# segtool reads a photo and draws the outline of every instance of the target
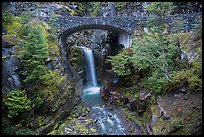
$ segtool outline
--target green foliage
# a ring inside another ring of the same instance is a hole
[[[48,24],[49,24],[50,27],[50,32],[51,32],[51,34],[54,34],[55,30],[57,30],[57,27],[56,26],[57,26],[56,21],[57,21],[57,16],[56,15],[53,15],[49,18]],[[54,36],[56,36],[54,35]]]
[[[33,133],[31,129],[23,127],[21,128],[16,127],[18,126],[8,126],[10,127],[3,128],[2,132],[3,130],[3,135],[32,135],[32,133]]]
[[[150,17],[148,21],[149,31],[148,33],[143,33],[142,37],[140,41],[133,40],[134,52],[133,56],[134,62],[134,66],[140,70],[152,68],[150,70],[153,74],[156,69],[161,69],[163,74],[164,72],[165,79],[169,81],[171,80],[170,75],[169,76],[170,71],[174,70],[174,64],[175,57],[179,55],[179,47],[176,46],[175,39],[176,38],[171,35],[167,35],[161,34],[168,25],[165,22],[165,17],[171,13],[172,11],[172,3],[166,2],[151,2],[145,7],[148,13],[152,15],[154,17]],[[164,83],[164,80],[160,80],[163,81]]]
[[[131,64],[132,57],[131,57],[129,52],[126,50],[124,50],[118,54],[114,56],[109,56],[109,57],[106,61],[110,62],[112,66],[112,71],[116,73],[117,75],[122,76],[127,76],[131,74],[131,67],[130,67],[132,63]]]
[[[81,49],[77,47],[73,46],[72,46],[69,51],[69,55],[70,63],[75,69],[76,70],[79,72],[80,71],[85,69],[83,63],[82,64],[83,59],[82,61]]]
[[[169,71],[174,70],[174,64],[175,56],[178,56],[179,52],[179,48],[177,47],[175,43],[171,42],[171,37],[166,38],[163,36],[159,34],[153,34],[155,35],[149,34],[144,34],[142,39],[139,41],[133,40],[134,53],[133,56],[133,62],[134,66],[140,70],[149,69],[153,72],[154,70],[159,69],[163,71],[161,72],[168,75],[169,73]],[[168,76],[165,78],[168,80],[171,78]]]
[[[42,87],[38,89],[41,94],[40,97],[42,98],[46,97],[47,99],[48,100],[53,101],[54,97],[59,93],[63,83],[66,79],[65,76],[60,76],[60,75],[59,71],[55,70],[53,71],[49,70],[49,71],[46,75],[42,76],[43,81],[43,85]],[[67,91],[65,93],[70,91],[71,86],[70,85],[69,81],[66,81],[67,85],[63,90]]]
[[[11,24],[12,23],[14,19],[14,15],[8,12],[3,12],[2,15],[2,22],[4,25]]]
[[[143,33],[141,38],[139,41],[133,40],[133,45],[134,49],[133,60],[134,67],[139,69],[139,71],[144,70],[149,70],[149,74],[150,76],[145,78],[142,83],[144,87],[154,91],[154,92],[158,94],[165,93],[167,89],[166,85],[168,83],[167,82],[171,81],[170,72],[176,69],[174,65],[175,59],[179,54],[179,47],[177,47],[175,41],[175,37],[172,35],[167,35],[161,34],[168,25],[166,24],[164,19],[172,12],[172,3],[163,3],[153,2],[151,3],[150,3],[145,7],[148,13],[152,15],[154,17],[150,17],[148,22],[149,28],[149,32],[147,33]]]
[[[115,2],[116,9],[119,11],[123,10],[122,9],[126,8],[126,7],[128,3],[129,2]]]
[[[69,9],[69,11],[72,16],[76,16],[80,15],[81,16],[85,15],[86,6],[87,2],[68,2],[70,5],[75,6],[77,7],[74,9]]]
[[[134,85],[133,86],[125,88],[125,91],[126,95],[130,95],[133,96],[133,94],[135,98],[138,98],[139,96],[139,90],[138,86]]]
[[[171,74],[172,80],[173,81],[169,84],[171,84],[178,87],[184,85],[182,84],[188,83],[188,86],[192,89],[194,89],[198,87],[202,87],[202,81],[200,77],[199,79],[199,76],[194,73],[193,73],[192,69],[184,69],[186,70],[182,70],[174,72]]]
[[[101,6],[101,3],[99,2],[93,2],[91,6],[92,6],[91,9],[91,14],[90,12],[91,16],[98,16],[99,15],[99,11]]]
[[[160,33],[162,33],[164,26],[165,22],[165,18],[173,11],[174,7],[172,2],[150,2],[149,4],[145,6],[145,10],[146,9],[148,14],[151,15],[148,19],[149,23],[148,21],[149,28],[155,32]]]
[[[43,103],[43,101],[39,94],[37,94],[37,95],[33,101],[32,100],[32,104],[33,104],[38,107]]]
[[[26,68],[25,69],[22,73],[26,78],[25,77],[24,82],[29,83],[38,82],[38,80],[40,80],[42,76],[46,74],[47,70],[44,64],[45,59],[49,58],[48,57],[48,48],[46,44],[46,40],[44,35],[42,33],[40,26],[36,26],[34,27],[30,26],[29,31],[30,29],[29,33],[25,37],[20,44],[21,48],[19,55]]]
[[[142,75],[141,84],[142,87],[150,90],[157,94],[161,94],[165,93],[174,87],[181,86],[187,83],[192,90],[198,87],[202,87],[201,72],[201,60],[198,59],[200,55],[189,64],[184,62],[179,58],[180,54],[180,49],[177,45],[178,37],[180,40],[180,35],[174,34],[164,33],[168,28],[168,24],[166,24],[165,19],[167,16],[171,14],[174,8],[173,4],[169,2],[151,2],[145,7],[149,15],[152,15],[148,19],[148,32],[139,32],[139,39],[133,38],[133,56],[131,56],[124,51],[115,56],[110,57],[107,61],[111,62],[113,72],[114,72],[120,76],[126,77],[131,75],[129,74],[134,74],[133,71],[136,70]],[[187,39],[181,44],[184,46],[190,42],[195,48],[199,47],[200,41],[196,42],[198,46],[194,46],[195,42],[190,39],[193,39],[189,36],[183,38]],[[199,39],[201,34],[198,30],[202,26],[198,24],[194,31],[196,32],[198,31],[198,35],[193,34]],[[130,64],[134,64],[133,65],[134,70],[132,69]],[[199,55],[200,54],[200,50],[197,50]],[[131,89],[126,89],[130,92],[131,92]]]
[[[2,131],[3,135],[17,135],[15,133],[17,129],[17,127],[13,126],[9,126],[11,127],[3,128]]]
[[[8,97],[5,102],[6,106],[8,107],[9,113],[9,114],[11,117],[16,116],[23,112],[27,111],[31,109],[31,102],[28,98],[24,90],[12,90],[8,95]]]
[[[21,17],[20,22],[22,24],[27,24],[31,18],[32,14],[33,13],[28,12],[24,12],[22,13],[20,19]]]
[[[22,128],[18,129],[15,133],[17,134],[15,135],[32,135],[32,133],[33,133],[31,129],[27,128]]]
[[[178,129],[184,126],[182,118],[175,118],[172,122],[172,126],[177,129]]]
[[[161,72],[162,71],[158,69],[154,71],[151,76],[147,77],[142,80],[142,85],[143,87],[152,91],[154,91],[154,93],[158,94],[162,94],[166,93],[168,88],[167,89],[167,84],[168,82],[163,76]]]
[[[6,18],[3,20],[3,24],[4,24],[6,29],[8,33],[9,34],[15,36],[17,36],[18,39],[20,37],[18,37],[19,35],[18,34],[22,26],[22,24],[20,22],[20,17],[17,17],[13,15],[10,13],[7,14],[3,14],[3,18]],[[8,16],[8,20],[7,18]]]
[[[194,28],[195,26],[194,30],[194,33],[196,37],[202,38],[202,19],[198,20],[197,24],[195,24]]]

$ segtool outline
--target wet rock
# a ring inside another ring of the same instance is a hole
[[[51,128],[52,130],[54,126],[54,121],[50,121],[50,123],[37,129],[36,132],[36,133],[44,135],[46,135],[50,130],[51,132]]]
[[[73,130],[67,127],[65,127],[65,132],[69,134],[69,133],[73,132],[71,131]]]
[[[171,118],[163,108],[160,103],[159,101],[160,97],[157,97],[156,101],[157,99],[157,103],[159,108],[160,117],[161,117],[165,120],[171,119]]]
[[[138,100],[137,106],[137,110],[139,115],[141,115],[146,111],[147,107],[147,101],[145,100],[140,100],[139,102]]]
[[[130,100],[129,103],[129,108],[131,111],[135,111],[137,108],[137,104],[136,100]]]
[[[157,122],[157,117],[159,116],[155,115],[152,115],[152,119],[151,123],[154,124]]]
[[[145,100],[151,97],[151,92],[145,91],[141,91],[140,94],[140,100]]]
[[[186,87],[182,87],[184,88],[180,88],[178,91],[178,93],[186,93],[187,90]]]
[[[45,124],[43,121],[45,120],[45,117],[41,116],[39,116],[39,117],[35,119],[31,122],[28,124],[28,126],[34,128],[32,129],[36,129]]]
[[[184,99],[182,100],[187,100],[189,98],[186,96],[182,98]]]
[[[203,89],[199,88],[194,91],[196,92],[201,92],[202,90]]]
[[[179,98],[184,95],[183,94],[183,93],[178,93],[173,95],[176,97],[180,97]]]
[[[14,46],[8,43],[8,42],[3,39],[2,40],[2,48],[8,48],[12,46]]]

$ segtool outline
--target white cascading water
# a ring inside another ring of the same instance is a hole
[[[85,47],[81,47],[83,51],[85,57],[86,67],[86,73],[87,83],[85,89],[83,90],[82,101],[86,104],[90,106],[92,111],[92,118],[96,119],[97,120],[101,130],[101,134],[107,134],[124,135],[124,129],[119,119],[115,114],[111,112],[106,108],[105,109],[105,105],[100,95],[99,90],[100,92],[100,87],[98,87],[96,75],[94,59],[93,53],[91,49]]]
[[[86,65],[87,63],[86,68],[86,72],[87,80],[89,83],[88,87],[89,86],[94,87],[97,87],[97,82],[95,68],[94,58],[92,50],[87,48],[83,48],[84,53],[86,60]]]

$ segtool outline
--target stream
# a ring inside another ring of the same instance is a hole
[[[127,134],[125,133],[126,129],[125,130],[125,125],[122,121],[119,115],[114,112],[113,110],[108,110],[110,109],[106,107],[104,102],[100,94],[100,88],[97,83],[97,81],[95,69],[94,59],[93,55],[92,50],[84,47],[82,48],[84,53],[86,65],[86,73],[87,83],[83,91],[83,95],[81,97],[83,103],[89,107],[90,107],[91,113],[91,118],[96,120],[100,128],[100,134],[104,135],[123,135]]]

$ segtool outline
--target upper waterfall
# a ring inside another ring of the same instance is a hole
[[[84,47],[82,47],[86,61],[86,76],[88,83],[88,85],[86,86],[93,87],[97,87],[97,81],[95,67],[94,58],[92,50],[88,48]]]

